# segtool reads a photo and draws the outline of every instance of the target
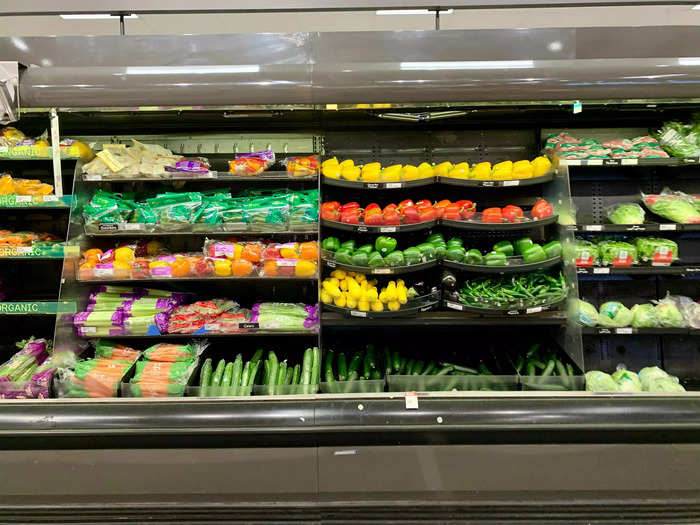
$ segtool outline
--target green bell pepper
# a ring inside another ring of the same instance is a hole
[[[522,255],[523,259],[525,263],[535,263],[543,261],[547,259],[547,255],[544,249],[538,244],[534,244],[526,249]]]
[[[513,256],[514,250],[513,244],[509,241],[504,241],[497,242],[497,243],[493,245],[493,251],[503,253],[507,257]]]
[[[373,268],[385,266],[385,263],[384,259],[378,251],[374,251],[369,255],[368,264],[369,268]]]
[[[404,260],[406,265],[418,264],[422,262],[422,258],[420,250],[416,247],[409,247],[403,251]]]
[[[431,244],[435,247],[436,253],[436,258],[440,259],[444,259],[447,249],[447,245],[443,242],[441,243],[429,243]]]
[[[350,252],[354,252],[356,248],[356,244],[354,240],[351,240],[341,243],[339,249],[346,249],[350,251]]]
[[[562,252],[562,244],[558,241],[552,241],[542,246],[546,254],[548,259],[554,258],[560,256]]]
[[[459,238],[450,238],[447,242],[447,247],[453,246],[455,245],[459,246],[463,246],[463,240]]]
[[[375,241],[374,248],[383,256],[387,255],[395,250],[397,246],[397,241],[395,238],[387,236],[378,236]]]
[[[335,252],[335,261],[342,264],[353,265],[352,257],[352,253],[347,249],[341,248]]]
[[[467,254],[466,250],[461,246],[452,246],[447,249],[445,256],[445,260],[457,262],[464,262],[466,258]]]
[[[374,249],[372,245],[370,244],[366,244],[357,248],[354,253],[361,252],[366,253],[364,254],[369,255]]]
[[[487,266],[503,266],[507,265],[507,260],[506,256],[503,252],[497,251],[493,251],[486,254],[484,261]]]
[[[529,237],[525,237],[515,241],[515,252],[519,255],[523,255],[524,251],[528,248],[533,245],[533,241]]]
[[[404,255],[401,251],[397,250],[390,253],[384,258],[384,262],[391,267],[403,266],[405,263],[405,259]]]
[[[356,250],[352,256],[352,265],[364,267],[368,266],[369,255],[363,251]]]
[[[477,249],[471,249],[466,252],[466,257],[465,261],[467,264],[478,265],[483,265],[483,258],[481,252]]]
[[[340,242],[338,238],[334,237],[328,237],[323,240],[321,244],[321,248],[328,251],[335,252],[340,248]]]
[[[431,235],[424,241],[432,244],[436,242],[443,243],[444,243],[444,238],[442,234],[440,233],[436,233]]]
[[[435,248],[432,244],[428,243],[423,243],[417,246],[422,256],[426,261],[430,261],[436,259],[436,252]]]

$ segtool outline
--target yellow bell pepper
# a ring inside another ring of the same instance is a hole
[[[341,170],[341,177],[346,180],[353,181],[357,181],[360,176],[361,172],[359,167],[348,167]]]
[[[346,308],[351,309],[355,309],[359,303],[348,294],[346,297]]]
[[[391,311],[398,311],[400,308],[400,303],[397,301],[391,301],[387,303],[388,309]]]
[[[12,177],[8,174],[4,174],[0,179],[0,195],[6,195],[14,193],[14,183]]]
[[[418,178],[421,179],[431,178],[434,177],[434,170],[432,166],[425,161],[418,166]]]
[[[433,170],[435,175],[442,177],[443,177],[447,176],[448,172],[453,168],[453,164],[452,163],[448,161],[449,162],[444,162],[439,164],[435,166]]]
[[[402,179],[407,181],[410,180],[417,180],[419,177],[419,172],[417,167],[412,165],[404,165],[402,172]]]
[[[354,165],[354,161],[352,159],[348,159],[343,161],[339,164],[341,171],[347,168],[352,168],[356,165]]]
[[[341,175],[341,171],[339,165],[331,165],[322,167],[322,172],[325,177],[336,179],[339,179]]]
[[[340,295],[342,295],[341,291],[337,284],[335,285],[329,280],[325,280],[322,285],[323,286],[323,290],[327,292],[331,297],[336,298]]]
[[[386,168],[382,171],[381,176],[381,180],[385,182],[397,182],[401,180],[401,174],[403,166],[400,164],[396,164],[398,165],[393,165]]]
[[[384,310],[384,304],[379,301],[373,301],[375,302],[371,302],[370,307],[371,305],[371,310],[375,312],[380,312]]]
[[[534,159],[531,163],[534,171],[532,176],[537,177],[545,175],[551,168],[551,162],[547,157],[541,156]]]
[[[448,178],[465,179],[469,178],[470,170],[468,162],[459,163],[452,168],[447,175]]]
[[[493,168],[492,178],[495,180],[508,180],[513,178],[513,165],[512,161],[505,161],[495,165]]]
[[[231,276],[231,268],[232,264],[230,260],[226,259],[216,259],[214,263],[214,271],[215,275],[224,277],[225,276]],[[152,267],[153,263],[148,266]]]
[[[322,289],[320,296],[322,302],[326,304],[330,304],[334,301],[332,297],[327,291],[323,290]]]
[[[364,300],[365,301],[362,300],[358,301],[357,306],[358,310],[362,311],[366,311],[365,312],[370,310],[370,304],[368,301]]]
[[[330,275],[335,278],[339,279],[344,279],[351,274],[345,271],[346,270],[337,269],[332,271]]]
[[[379,182],[381,178],[381,172],[379,171],[369,171],[367,172],[363,172],[361,176],[361,180],[364,182]]]
[[[514,163],[513,165],[512,174],[514,179],[531,178],[534,172],[534,168],[530,162],[526,160],[522,160]]]
[[[298,259],[295,268],[295,275],[298,277],[310,277],[315,275],[317,269],[316,265],[313,261],[302,259]]]
[[[341,294],[340,296],[336,297],[335,297],[333,301],[336,306],[343,308],[346,306],[346,299],[345,295]]]
[[[335,167],[339,166],[339,162],[336,157],[333,157],[333,158],[323,161],[321,165],[322,169],[328,167],[336,166]]]
[[[490,180],[491,178],[492,170],[490,162],[481,162],[472,167],[471,176],[472,179],[481,180]]]

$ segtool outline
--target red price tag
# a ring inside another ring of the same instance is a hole
[[[613,267],[627,267],[631,266],[632,262],[632,256],[628,252],[624,251],[620,251],[617,257],[613,261]]]
[[[659,250],[654,252],[652,260],[652,266],[669,266],[672,262],[672,251],[667,247],[663,246],[659,248]]]
[[[580,257],[575,260],[576,266],[583,267],[592,267],[594,263],[594,260],[591,254],[587,251],[583,251],[580,253]]]

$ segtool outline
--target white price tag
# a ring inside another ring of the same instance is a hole
[[[350,313],[351,316],[356,317],[363,317],[363,318],[367,317],[367,312],[354,310],[351,310]]]
[[[417,392],[407,392],[404,394],[405,400],[405,406],[407,410],[413,409],[415,410],[419,409],[418,396]]]
[[[626,334],[631,334],[633,333],[633,329],[628,327],[629,328],[617,328],[615,331],[615,333],[623,335]]]
[[[29,203],[32,201],[32,197],[28,195],[17,195],[14,200],[18,203]]]
[[[484,187],[492,187],[496,184],[493,182],[489,181],[485,181],[480,184]]]
[[[587,225],[585,226],[584,227],[584,231],[601,231],[603,230],[603,226],[601,225]]]
[[[606,267],[602,268],[594,268],[593,271],[594,274],[608,274],[610,273],[610,269]]]
[[[525,310],[526,314],[528,314],[540,312],[543,310],[543,307],[539,306],[537,307],[532,307]]]
[[[580,166],[582,165],[582,161],[579,159],[573,159],[569,160],[565,160],[565,165],[572,166]]]
[[[211,332],[216,332],[220,331],[221,327],[220,324],[216,323],[210,323],[204,325],[204,329]]]
[[[507,181],[503,181],[503,186],[518,186],[520,185],[520,181],[518,180],[505,180]]]
[[[452,309],[461,310],[463,309],[461,304],[456,303],[448,301],[446,302],[446,306]]]
[[[591,159],[586,161],[586,164],[590,166],[602,166],[603,164],[603,159]]]
[[[385,233],[396,232],[397,230],[396,226],[391,226],[387,227],[380,227],[379,230],[380,232]]]
[[[398,182],[394,182],[396,183],[385,183],[385,187],[388,189],[402,188],[402,183]]]
[[[662,231],[674,231],[678,228],[676,224],[659,224],[659,230]]]
[[[371,273],[374,274],[392,274],[393,270],[390,268],[374,268]]]
[[[97,331],[97,327],[89,326],[87,327],[82,327],[81,331],[84,333],[94,333]]]
[[[59,199],[58,196],[54,195],[44,195],[43,197],[43,201],[46,202],[58,202]]]
[[[98,174],[85,174],[84,176],[84,180],[89,181],[98,181],[102,180],[102,175]]]
[[[637,165],[638,163],[638,159],[634,158],[624,158],[622,159],[621,160],[621,165]]]
[[[365,187],[368,189],[377,189],[379,186],[379,184],[375,183],[366,183]]]
[[[135,223],[125,223],[122,228],[126,231],[136,231],[141,230],[141,224]]]

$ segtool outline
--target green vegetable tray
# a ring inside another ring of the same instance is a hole
[[[539,262],[533,263],[524,263],[522,257],[517,256],[513,257],[507,257],[507,265],[495,265],[491,266],[487,265],[476,265],[444,260],[441,262],[442,266],[460,270],[479,273],[495,273],[500,274],[509,273],[528,272],[536,270],[545,269],[555,266],[561,262],[561,256],[559,256]]]
[[[245,386],[232,387],[228,386],[209,386],[205,387],[207,394],[202,396],[202,391],[203,387],[199,386],[187,386],[184,393],[189,397],[205,397],[209,398],[216,397],[247,397],[251,396],[253,385],[247,385]],[[233,392],[234,387],[236,391]]]
[[[538,304],[534,302],[528,304],[522,303],[515,303],[508,305],[503,305],[483,306],[483,307],[467,305],[460,302],[458,298],[453,296],[446,299],[445,304],[445,308],[461,311],[480,314],[501,316],[506,315],[528,315],[557,308],[565,304],[566,298],[561,299],[553,302]],[[484,300],[484,304],[488,304],[488,300]]]
[[[322,303],[324,309],[341,313],[349,317],[373,319],[382,318],[390,318],[409,317],[432,309],[439,304],[441,295],[439,290],[426,295],[417,297],[410,300],[397,311],[391,311],[387,309],[378,312],[372,311],[368,311],[354,310],[343,307],[339,307],[333,304]]]
[[[418,392],[441,391],[513,391],[518,389],[518,375],[462,375],[458,376],[446,375],[441,376],[431,375],[387,375],[388,391],[393,392],[409,392],[414,391]]]
[[[254,385],[253,392],[256,395],[303,395],[314,394],[318,392],[319,386],[318,384],[295,384],[297,385],[288,384],[286,385]]]
[[[580,391],[585,389],[585,378],[583,375],[563,376],[549,376],[545,377],[537,376],[526,376],[520,376],[520,382],[523,391]]]
[[[440,219],[440,224],[458,229],[473,230],[506,231],[529,229],[556,223],[559,215],[555,214],[551,216],[543,219],[533,219],[530,212],[525,212],[525,221],[521,222],[510,223],[506,222],[500,223],[481,222],[481,213],[475,214],[472,218],[465,220],[460,220]]]
[[[353,393],[373,393],[384,392],[386,383],[384,379],[371,380],[366,380],[344,381],[322,382],[320,384],[320,389],[322,393],[340,394]]]
[[[387,266],[377,267],[372,268],[363,266],[358,266],[339,263],[334,260],[333,252],[325,250],[321,250],[321,257],[327,267],[362,273],[381,275],[404,274],[423,270],[437,266],[439,262],[435,260],[409,265],[391,267]]]

